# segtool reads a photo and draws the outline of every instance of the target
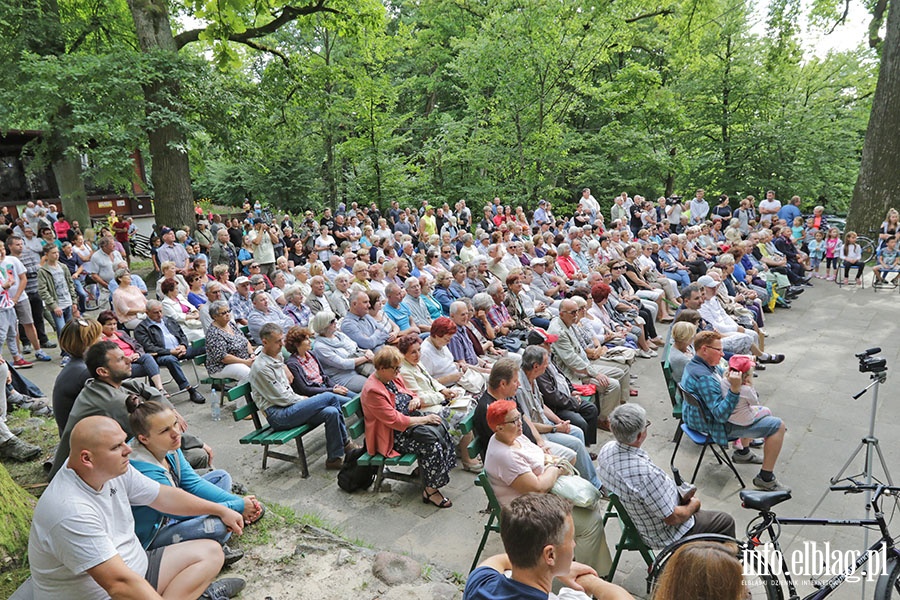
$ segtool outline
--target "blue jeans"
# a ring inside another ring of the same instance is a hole
[[[59,336],[66,323],[72,318],[72,310],[71,306],[62,310],[63,314],[61,315],[56,315],[54,311],[49,311],[54,320],[57,334]]]
[[[168,523],[161,528],[146,550],[150,550],[170,545],[184,541],[200,539],[212,539],[223,545],[230,537],[231,533],[219,517],[204,515],[203,516],[189,517],[182,519],[171,517]],[[225,470],[214,470],[203,476],[205,480],[215,485],[226,492],[231,493],[232,478]]]
[[[175,383],[178,385],[179,389],[185,389],[191,385],[185,376],[180,366],[178,358],[172,355],[164,355],[162,356],[157,356],[155,359],[159,367],[164,367],[168,369]]]
[[[160,373],[159,366],[152,356],[148,354],[144,354],[136,361],[131,364],[132,374],[132,378],[145,377],[152,377]]]
[[[273,406],[266,409],[266,416],[269,423],[275,430],[284,430],[306,424],[315,425],[324,424],[326,436],[327,459],[341,458],[344,454],[344,446],[348,443],[349,438],[340,407],[350,399],[331,392],[323,392],[304,400],[300,400],[286,407]]]
[[[78,302],[79,310],[82,314],[86,312],[86,308],[85,303],[88,296],[86,290],[85,292],[83,281],[79,278],[77,278],[72,280],[78,297]]]
[[[679,269],[675,271],[667,271],[663,274],[668,278],[675,281],[679,284],[679,288],[690,284],[691,283],[688,271],[683,269]]]

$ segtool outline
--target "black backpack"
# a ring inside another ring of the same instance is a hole
[[[337,482],[339,487],[343,490],[351,493],[355,491],[368,489],[375,479],[377,468],[373,466],[365,466],[357,464],[359,457],[366,453],[366,449],[364,447],[351,450],[345,454],[343,465],[337,476]]]

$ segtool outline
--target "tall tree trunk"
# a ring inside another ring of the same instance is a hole
[[[149,149],[152,161],[151,181],[154,189],[154,203],[156,222],[161,225],[178,226],[194,223],[193,201],[186,135],[175,126],[163,124],[148,131]],[[128,0],[140,46],[144,53],[171,52],[174,58],[179,50],[172,34],[167,7],[165,0]],[[169,99],[179,97],[179,84],[174,78],[164,78],[143,87],[148,117],[167,109],[176,110]]]
[[[91,223],[84,182],[82,176],[81,161],[76,158],[64,157],[53,162],[52,168],[59,191],[62,205],[62,212],[70,222],[77,221],[82,229],[89,227]]]
[[[6,565],[6,560],[15,560],[19,566],[23,564],[27,551],[28,538],[35,499],[11,479],[5,466],[0,463],[0,498],[3,498],[4,518],[0,520],[0,564]]]
[[[900,207],[900,137],[896,134],[900,128],[900,4],[890,2],[878,80],[863,147],[859,175],[853,193],[847,224],[847,228],[864,234],[880,225],[889,207]]]

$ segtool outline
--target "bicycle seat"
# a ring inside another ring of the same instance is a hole
[[[763,511],[768,511],[772,507],[782,502],[791,498],[791,491],[774,491],[770,492],[762,491],[741,491],[740,496],[743,507]]]

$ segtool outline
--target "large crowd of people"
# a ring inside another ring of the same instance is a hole
[[[320,215],[273,215],[248,201],[239,217],[199,212],[194,226],[155,228],[150,240],[154,274],[146,282],[131,270],[133,222],[110,215],[108,224],[84,231],[53,207],[31,202],[22,217],[0,231],[0,321],[14,370],[32,367],[25,354],[50,362],[44,320],[59,334],[62,368],[52,395],[61,441],[53,464],[54,482],[39,504],[30,554],[36,584],[46,598],[67,597],[66,577],[76,577],[88,598],[121,583],[120,564],[139,572],[165,598],[172,589],[202,591],[210,598],[226,598],[241,585],[228,579],[212,582],[222,563],[235,559],[225,541],[264,511],[255,498],[232,493],[228,473],[212,470],[213,449],[193,434],[172,401],[183,391],[194,404],[207,402],[185,371],[183,363],[204,352],[208,374],[251,384],[254,401],[274,430],[324,423],[328,469],[340,469],[356,444],[349,437],[340,406],[361,393],[368,451],[386,456],[416,452],[425,487],[421,501],[445,509],[454,504],[443,492],[455,467],[485,472],[504,508],[524,497],[549,493],[566,462],[591,486],[617,492],[646,541],[655,548],[699,530],[734,533],[730,516],[703,511],[692,491],[685,493],[640,449],[651,425],[636,399],[634,360],[668,359],[677,381],[709,410],[684,405],[684,422],[734,446],[733,461],[761,465],[752,484],[765,491],[785,488],[773,475],[786,425],[758,402],[751,374],[785,358],[766,349],[765,313],[788,307],[817,277],[829,281],[838,268],[862,270],[852,231],[839,240],[819,207],[805,220],[796,197],[782,206],[771,191],[759,205],[748,195],[733,212],[727,195],[711,208],[702,189],[689,201],[617,196],[607,217],[587,188],[571,218],[557,218],[546,200],[532,212],[491,201],[475,216],[465,202],[413,208],[341,205]],[[602,572],[610,566],[601,517],[594,509],[555,509],[563,531],[571,523],[585,574]],[[89,511],[120,510],[123,499],[142,506],[107,527],[57,509],[49,491],[76,489]],[[157,551],[199,538],[216,543],[220,550],[201,561],[194,550],[176,553],[185,565],[196,564],[197,577],[182,582]],[[875,278],[883,280],[897,268],[898,215],[892,210],[882,229]],[[32,461],[41,450],[16,438],[0,416],[0,457]],[[87,525],[100,541],[87,546],[62,534]],[[198,500],[178,506],[184,494],[156,494],[166,486],[186,491]],[[113,486],[128,492],[101,502],[91,496]],[[474,412],[474,432],[462,435],[458,424]],[[465,450],[474,435],[482,452],[471,460]],[[167,370],[179,391],[166,391],[160,371]],[[174,521],[163,513],[208,516]],[[88,316],[89,303],[102,309],[95,319]]]

